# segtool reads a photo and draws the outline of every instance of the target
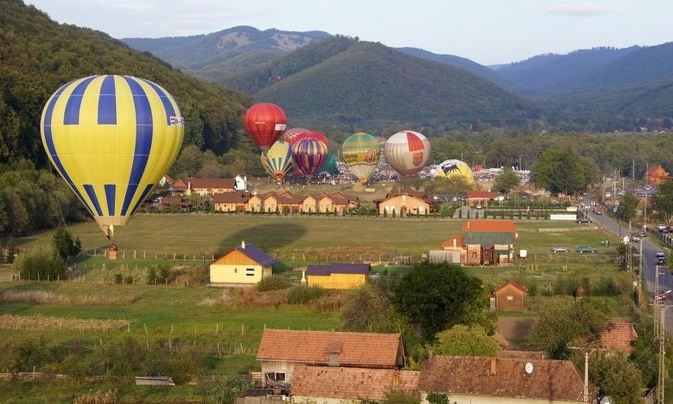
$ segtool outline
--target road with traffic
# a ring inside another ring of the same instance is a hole
[[[642,268],[642,280],[646,287],[643,296],[644,299],[654,305],[656,295],[661,292],[666,292],[666,299],[662,301],[664,307],[669,307],[673,298],[673,289],[673,275],[670,269],[664,266],[657,265],[657,252],[664,251],[668,257],[670,249],[662,246],[654,234],[645,231],[646,237],[642,237],[637,241],[632,240],[631,234],[645,229],[637,228],[631,228],[627,225],[623,225],[608,215],[598,215],[589,210],[586,215],[597,225],[602,227],[603,229],[616,235],[623,240],[628,236],[629,243],[639,251],[639,256],[634,257],[633,268],[638,269]],[[666,309],[665,327],[669,333],[673,334],[673,310]],[[658,279],[655,279],[657,269],[659,273]],[[654,286],[658,281],[658,291]]]

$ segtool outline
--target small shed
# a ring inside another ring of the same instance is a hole
[[[306,270],[305,275],[308,286],[315,286],[327,289],[352,289],[360,287],[367,283],[371,270],[371,265],[368,263],[361,264],[343,263],[333,263],[329,265],[309,265]]]
[[[525,296],[527,292],[527,288],[521,284],[513,281],[507,281],[496,288],[494,292],[496,305],[496,310],[501,311],[523,311],[525,308]]]

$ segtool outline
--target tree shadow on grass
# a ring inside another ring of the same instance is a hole
[[[220,241],[218,250],[215,254],[215,258],[220,257],[229,251],[241,245],[241,243],[252,244],[265,251],[281,248],[293,242],[303,236],[306,232],[306,228],[299,223],[285,223],[267,224],[245,229],[235,233]]]

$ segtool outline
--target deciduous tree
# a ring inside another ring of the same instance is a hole
[[[496,356],[500,350],[500,346],[496,340],[491,336],[487,335],[486,330],[481,326],[477,325],[467,326],[468,325],[457,324],[447,330],[439,332],[436,336],[437,341],[433,348],[434,352],[441,355],[485,356],[492,357]]]
[[[397,311],[408,318],[410,322],[416,326],[425,340],[429,341],[433,340],[437,332],[450,328],[457,324],[481,324],[491,333],[493,329],[493,322],[485,312],[485,308],[488,302],[488,294],[479,278],[469,276],[460,266],[443,263],[432,263],[425,261],[414,265],[410,272],[402,278],[396,289],[393,303]]]

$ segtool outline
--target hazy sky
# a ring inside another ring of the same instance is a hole
[[[251,26],[261,30],[272,28],[291,31],[308,31],[315,30],[355,37],[363,41],[379,42],[390,47],[418,47],[435,53],[461,56],[485,65],[515,62],[543,53],[566,53],[579,49],[606,46],[622,48],[634,45],[649,46],[673,41],[673,0],[595,0],[590,2],[553,0],[231,0],[23,0],[45,12],[55,21],[100,30],[116,38],[185,36],[211,33],[241,25]]]

